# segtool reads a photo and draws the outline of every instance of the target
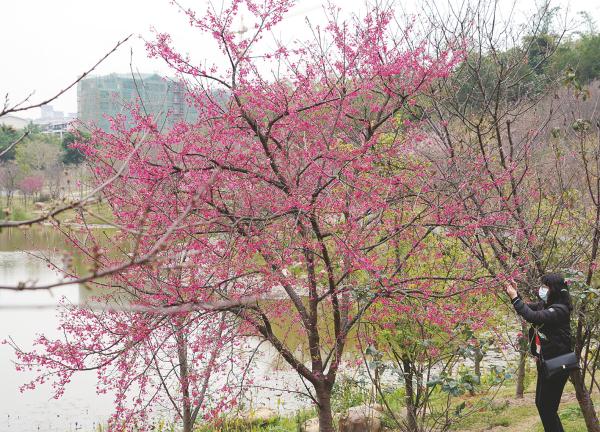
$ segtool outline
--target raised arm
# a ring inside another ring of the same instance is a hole
[[[512,283],[506,282],[505,287],[506,292],[509,296],[514,307],[517,313],[527,321],[533,324],[553,324],[561,322],[565,320],[569,321],[569,310],[563,305],[554,305],[545,310],[542,303],[536,303],[526,304],[521,298]]]
[[[544,306],[544,302],[542,301],[539,301],[535,302],[525,302],[526,306],[527,306],[534,311],[538,311],[543,310]]]
[[[517,296],[512,299],[512,303],[517,313],[527,321],[533,324],[554,324],[562,322],[569,319],[569,313],[567,308],[562,305],[554,305],[546,309],[538,310],[534,310],[517,295]]]

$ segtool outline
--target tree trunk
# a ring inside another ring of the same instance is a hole
[[[527,354],[523,350],[519,350],[519,359],[517,375],[517,379],[516,392],[515,394],[517,398],[524,398],[524,388],[526,360]]]
[[[588,432],[600,432],[600,425],[590,393],[586,387],[585,382],[585,376],[582,370],[578,369],[571,372],[571,380],[574,386],[576,393],[576,397],[578,401]],[[575,350],[580,360],[581,366],[585,367],[581,357],[587,338],[592,337],[584,330],[584,313],[585,309],[583,304],[578,322],[575,344]],[[590,285],[591,277],[592,276],[588,275],[588,285]]]
[[[179,332],[176,336],[180,373],[180,382],[182,390],[183,401],[182,402],[182,409],[183,432],[193,432],[192,412],[189,389],[189,378],[187,348],[187,342],[182,334]]]
[[[326,384],[324,384],[316,389],[316,393],[318,404],[319,432],[334,432],[335,430],[333,420],[331,405],[331,391],[332,387]]]
[[[410,431],[418,431],[417,424],[417,416],[413,383],[413,369],[409,359],[404,356],[402,360],[404,372],[405,396],[405,400],[407,412],[407,419],[408,427]]]
[[[527,336],[528,332],[527,324],[525,322],[521,322],[521,331],[522,337],[519,341],[519,359],[517,375],[516,396],[518,398],[523,398],[525,389],[526,361],[529,349],[529,345]]]
[[[600,432],[600,425],[590,393],[586,387],[585,382],[585,370],[578,369],[571,372],[571,379],[575,388],[577,398],[588,432]],[[597,206],[592,244],[591,256],[588,265],[586,280],[586,285],[591,287],[595,269],[595,264],[600,248],[600,206]],[[575,351],[581,363],[582,361],[582,354],[587,341],[591,336],[590,332],[585,330],[586,326],[585,321],[586,307],[588,303],[585,300],[581,305],[578,315],[577,329],[575,339]],[[580,365],[585,368],[585,362]]]
[[[481,363],[484,357],[480,348],[477,348],[476,353],[475,351],[474,366],[474,372],[477,377],[481,380]]]
[[[571,379],[576,391],[576,395],[588,432],[600,432],[600,424],[591,399],[590,394],[586,388],[581,370],[574,370],[571,374]]]

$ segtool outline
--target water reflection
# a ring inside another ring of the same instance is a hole
[[[2,252],[0,254],[0,282],[4,285],[15,285],[19,282],[26,281],[34,281],[39,284],[46,284],[60,280],[61,276],[45,262],[37,256],[28,252]],[[79,286],[74,284],[57,287],[49,290],[29,291],[0,291],[0,304],[3,308],[7,306],[17,305],[21,307],[39,305],[56,304],[58,299],[64,296],[71,302],[77,303],[79,299]],[[60,256],[54,256],[49,258],[58,265]]]
[[[14,354],[8,345],[0,345],[0,371],[2,378],[2,390],[0,394],[0,430],[18,432],[39,430],[52,432],[93,431],[99,423],[104,423],[112,410],[110,396],[97,396],[95,391],[96,379],[94,372],[78,374],[67,388],[64,396],[57,400],[53,399],[50,386],[46,385],[34,391],[19,392],[18,387],[33,375],[15,372],[13,362]],[[9,291],[0,291],[0,340],[11,338],[24,349],[29,349],[37,335],[42,332],[50,337],[58,337],[56,311],[52,309],[40,309],[35,306],[57,304],[60,298],[66,297],[69,302],[78,303],[81,297],[78,285],[67,285],[47,290],[23,292]],[[16,285],[19,281],[36,280],[40,285],[55,282],[62,277],[35,255],[43,254],[59,264],[61,260],[60,249],[64,249],[64,243],[59,235],[49,229],[38,228],[27,230],[3,230],[0,234],[0,285]]]
[[[17,228],[3,229],[0,232],[0,251],[6,251],[10,252],[14,251],[33,250],[51,250],[55,248],[63,249],[67,248],[64,235],[50,227],[40,226],[36,226],[26,229],[15,229]]]

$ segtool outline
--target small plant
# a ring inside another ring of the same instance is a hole
[[[498,415],[505,411],[506,411],[509,406],[509,404],[508,400],[506,400],[500,403],[496,403],[492,401],[489,408],[495,415]]]
[[[575,420],[583,418],[581,410],[579,406],[570,406],[560,411],[559,415],[562,421],[563,420]]]
[[[365,402],[369,397],[368,390],[369,386],[366,380],[355,379],[348,377],[341,377],[334,385],[332,393],[332,404],[334,412],[342,412],[353,406],[359,405]]]
[[[434,387],[439,385],[442,391],[453,396],[458,396],[462,395],[466,392],[470,393],[474,391],[477,385],[479,385],[479,377],[466,368],[461,368],[459,371],[458,376],[454,377],[446,373],[442,373],[436,378],[427,382],[427,387]]]
[[[493,386],[501,384],[506,381],[511,379],[512,376],[505,366],[492,365],[489,369],[487,374],[482,377],[482,383],[489,386]]]

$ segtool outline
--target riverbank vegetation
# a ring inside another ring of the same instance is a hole
[[[481,406],[475,412],[452,425],[449,431],[471,432],[500,431],[515,432],[543,432],[535,404],[535,380],[529,380],[522,399],[514,397],[516,386],[514,380],[507,380],[493,399],[476,395],[465,395],[457,400],[466,405]],[[220,418],[218,426],[198,426],[194,432],[301,432],[305,430],[307,422],[316,417],[316,410],[300,410],[294,415],[277,416],[256,420]],[[572,385],[569,383],[566,388],[559,411],[559,415],[565,429],[571,432],[583,432],[587,431],[583,417],[578,405]],[[371,403],[362,385],[356,384],[351,392],[347,390],[335,394],[338,411],[342,412],[354,406]],[[404,393],[400,390],[390,393],[389,402],[398,411],[404,406]],[[155,423],[154,430],[158,432],[174,432],[178,430],[176,426],[164,420]],[[389,415],[383,415],[383,431],[392,432],[400,430]],[[99,426],[96,432],[106,432],[106,426]],[[597,404],[600,400],[595,398]]]
[[[81,153],[70,145],[76,140],[76,135],[72,133],[66,133],[63,137],[43,132],[36,126],[32,124],[24,129],[18,130],[2,124],[0,128],[0,189],[3,198],[2,209],[11,209],[13,214],[23,213],[23,208],[31,205],[35,202],[51,202],[69,198],[82,193],[83,185],[86,181],[86,170],[82,167],[83,158]],[[78,134],[80,140],[84,138],[85,134]]]

